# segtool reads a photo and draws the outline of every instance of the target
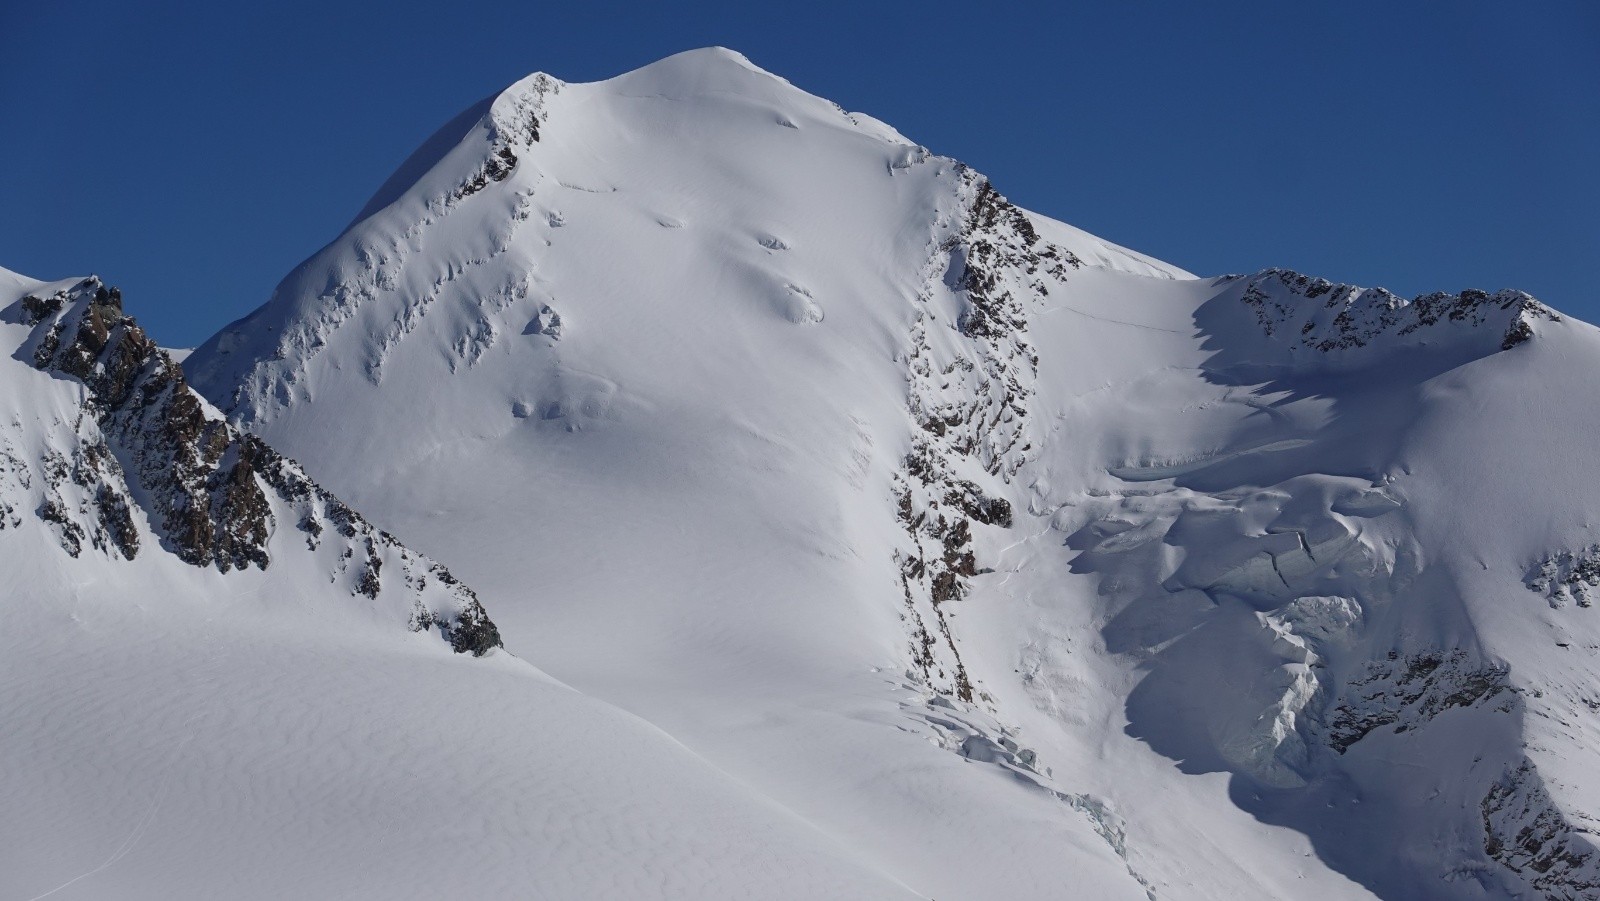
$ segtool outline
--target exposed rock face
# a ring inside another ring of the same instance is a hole
[[[976,195],[972,200],[966,232],[958,245],[965,255],[965,269],[959,281],[971,306],[961,317],[960,329],[969,336],[998,341],[1026,330],[1027,323],[1022,300],[1015,295],[1025,292],[1038,296],[1049,295],[1048,285],[1039,275],[1059,282],[1066,278],[1068,266],[1077,270],[1082,262],[1071,252],[1042,241],[1024,213],[998,193],[988,181],[970,174],[968,179],[976,179]]]
[[[1290,349],[1325,354],[1363,348],[1384,337],[1391,346],[1401,343],[1396,341],[1446,325],[1475,329],[1494,328],[1498,348],[1506,351],[1532,338],[1538,321],[1559,322],[1560,316],[1525,292],[1505,290],[1493,294],[1471,289],[1455,294],[1437,292],[1406,300],[1382,288],[1363,289],[1275,267],[1245,278],[1241,302],[1252,309],[1263,334]]]
[[[94,549],[109,553],[115,551],[128,560],[135,558],[140,548],[139,534],[131,515],[133,503],[119,467],[93,423],[80,415],[74,426],[76,441],[70,458],[54,450],[46,454],[39,467],[43,497],[35,510],[40,519],[47,523],[68,555],[78,557],[86,542]],[[12,482],[11,487],[25,493],[34,486],[29,469],[16,455],[7,453],[6,473]],[[13,528],[21,522],[13,505],[0,499],[0,513],[9,518]]]
[[[1545,559],[1531,569],[1524,581],[1529,590],[1545,597],[1552,608],[1559,609],[1571,602],[1582,608],[1592,607],[1595,590],[1600,587],[1600,543],[1575,551],[1561,551]]]
[[[250,566],[266,567],[267,511],[265,499],[250,475],[250,459],[222,421],[206,417],[198,396],[188,390],[179,369],[122,310],[120,294],[90,278],[70,290],[47,298],[23,298],[24,323],[35,328],[31,358],[36,368],[76,378],[89,390],[89,409],[107,438],[125,450],[132,475],[152,506],[151,515],[169,548],[188,564],[215,565],[223,571]]]
[[[536,75],[529,79],[520,91],[502,98],[491,112],[491,145],[488,153],[477,169],[453,191],[440,201],[441,211],[480,191],[490,183],[501,182],[510,176],[520,161],[515,148],[529,146],[540,141],[540,125],[548,115],[542,106],[546,95],[559,92],[560,83],[544,75]]]
[[[1490,789],[1481,802],[1485,854],[1527,881],[1544,898],[1571,901],[1600,897],[1600,855],[1594,847],[1593,829],[1578,828],[1556,807],[1533,764],[1525,758],[1519,766],[1506,772]]]
[[[78,381],[86,388],[71,459],[54,452],[42,461],[43,499],[37,512],[50,525],[67,553],[77,557],[86,545],[132,559],[142,548],[134,508],[141,508],[162,546],[189,565],[215,567],[222,572],[270,566],[277,519],[289,516],[306,536],[306,550],[316,551],[328,522],[344,547],[335,581],[361,550],[362,569],[354,577],[354,592],[375,600],[386,589],[412,595],[411,627],[418,631],[435,625],[457,651],[480,654],[500,645],[499,634],[470,589],[456,581],[444,568],[410,551],[315,484],[299,467],[253,436],[231,427],[187,385],[181,370],[122,309],[120,292],[91,277],[48,297],[26,296],[6,316],[34,329],[19,355],[41,370]],[[33,485],[28,466],[10,449],[0,455],[0,474],[27,489]],[[0,527],[19,522],[10,504],[0,510]]]
[[[1328,716],[1327,744],[1340,754],[1374,730],[1391,724],[1396,734],[1424,724],[1445,710],[1488,702],[1508,690],[1506,666],[1475,664],[1466,652],[1457,650],[1449,652],[1437,651],[1404,656],[1392,652],[1385,660],[1367,664],[1368,675],[1347,683],[1337,703]],[[1510,699],[1500,709],[1509,712],[1512,708]]]
[[[1042,241],[1024,213],[1006,200],[979,174],[963,169],[960,198],[964,214],[950,235],[937,239],[908,358],[908,407],[918,429],[896,481],[897,511],[910,543],[899,559],[915,664],[928,683],[970,701],[974,692],[943,607],[966,596],[969,579],[980,573],[972,543],[974,528],[1012,526],[1011,504],[997,494],[1028,459],[1028,403],[1037,375],[1038,358],[1027,340],[1028,310],[1081,263],[1070,251]],[[940,317],[935,299],[941,288],[954,289],[959,303],[954,316]]]

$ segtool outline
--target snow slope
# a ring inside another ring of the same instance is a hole
[[[0,270],[0,556],[8,584],[0,649],[0,691],[8,701],[0,748],[0,895],[19,898],[541,897],[918,897],[893,877],[636,717],[573,691],[499,648],[497,634],[470,589],[342,504],[253,437],[236,432],[191,391],[170,361],[121,310],[119,294],[92,278],[43,284]]]
[[[1586,592],[1600,584],[1589,382],[1600,364],[1596,332],[1514,292],[1396,297],[1279,271],[1204,280],[1015,207],[971,170],[717,49],[685,53],[603,83],[569,84],[536,74],[462,115],[394,175],[343,235],[288,276],[265,306],[199,347],[183,366],[225,413],[462,575],[493,611],[508,648],[582,691],[630,710],[916,893],[943,898],[1593,897],[1600,887],[1596,839],[1596,620]]]

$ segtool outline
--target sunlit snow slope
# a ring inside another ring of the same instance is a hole
[[[43,284],[0,270],[0,560],[6,628],[0,635],[0,811],[0,895],[11,898],[753,897],[917,897],[893,877],[647,724],[610,705],[586,698],[498,648],[498,634],[471,591],[439,565],[378,530],[257,439],[234,430],[186,386],[178,370],[121,309],[121,296],[94,278]]]
[[[975,172],[719,50],[705,49],[592,85],[534,75],[459,117],[393,176],[344,235],[288,276],[268,304],[198,348],[183,366],[233,420],[302,461],[315,477],[463,576],[494,613],[507,648],[583,691],[630,709],[916,893],[949,898],[1593,897],[1600,889],[1597,671],[1600,489],[1592,478],[1598,335],[1514,291],[1401,298],[1280,272],[1198,279],[1012,205]]]

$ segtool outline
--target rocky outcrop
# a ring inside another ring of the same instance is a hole
[[[517,148],[530,146],[540,141],[540,127],[548,115],[544,108],[545,97],[559,92],[560,82],[540,73],[522,82],[497,100],[493,107],[488,121],[491,143],[489,151],[478,168],[440,202],[441,211],[476,193],[491,183],[505,181],[518,165]]]
[[[1042,240],[1025,215],[972,170],[961,170],[961,219],[951,223],[951,234],[936,238],[908,356],[908,409],[916,426],[911,447],[895,480],[896,510],[908,540],[898,559],[915,664],[926,682],[967,701],[974,691],[944,609],[967,595],[969,580],[981,572],[972,546],[975,529],[1012,526],[1012,507],[999,491],[1028,459],[1029,402],[1037,375],[1038,358],[1027,339],[1029,309],[1081,263],[1071,252]],[[954,294],[955,307],[941,311],[939,300]]]
[[[72,425],[73,438],[70,455],[54,450],[48,451],[38,465],[41,495],[35,510],[70,556],[78,557],[86,545],[104,553],[115,553],[132,560],[140,550],[139,533],[132,516],[133,502],[120,469],[95,425],[81,413]],[[0,494],[26,495],[34,485],[30,469],[14,454],[6,453],[5,473],[12,481],[9,492],[0,488]],[[14,506],[0,498],[0,514],[11,516],[11,526],[21,525]]]
[[[231,426],[188,387],[182,371],[122,309],[120,292],[91,277],[49,296],[25,296],[6,315],[34,330],[18,355],[40,370],[81,383],[86,391],[70,457],[54,451],[41,462],[42,498],[37,514],[55,531],[64,550],[76,557],[86,544],[131,559],[141,550],[140,529],[133,509],[141,508],[162,547],[186,563],[227,571],[270,567],[274,553],[298,553],[272,541],[279,520],[290,519],[306,536],[305,551],[317,551],[328,523],[341,546],[332,578],[348,577],[354,593],[375,600],[386,590],[411,596],[411,627],[418,631],[436,626],[457,651],[481,654],[501,644],[498,632],[473,593],[441,566],[410,551],[314,483],[300,468],[255,437]],[[5,476],[30,489],[29,468],[9,449],[0,459]],[[361,570],[349,569],[360,550]]]
[[[1582,608],[1591,608],[1596,590],[1600,588],[1600,544],[1593,544],[1576,551],[1564,550],[1551,555],[1532,567],[1524,579],[1524,584],[1532,591],[1544,597],[1553,609],[1559,609],[1572,602]]]
[[[1367,663],[1367,674],[1348,683],[1327,717],[1326,741],[1340,755],[1376,729],[1391,726],[1394,733],[1402,733],[1425,723],[1446,710],[1486,703],[1508,691],[1508,670],[1504,665],[1476,663],[1465,651],[1455,650],[1404,655],[1391,652],[1385,660]],[[1510,712],[1509,702],[1500,709]]]
[[[1287,350],[1327,355],[1364,348],[1377,344],[1398,346],[1443,327],[1488,331],[1486,350],[1508,350],[1533,338],[1539,322],[1560,322],[1560,315],[1524,292],[1505,290],[1493,294],[1471,289],[1454,294],[1439,291],[1407,300],[1381,288],[1363,289],[1275,267],[1243,278],[1238,301],[1251,310],[1262,334]]]
[[[548,304],[542,304],[536,314],[528,323],[524,330],[523,335],[542,335],[554,340],[561,338],[563,327],[563,320],[559,313]]]
[[[1600,897],[1600,852],[1596,849],[1595,829],[1576,826],[1554,803],[1532,762],[1524,759],[1519,766],[1508,770],[1490,788],[1480,804],[1484,833],[1484,851],[1489,857],[1518,876],[1544,898],[1571,901]]]
[[[152,518],[168,548],[188,564],[217,566],[221,570],[266,566],[270,515],[266,499],[253,475],[253,453],[221,419],[207,415],[202,401],[187,387],[181,371],[122,310],[120,293],[91,278],[49,298],[27,297],[21,303],[25,324],[35,327],[31,360],[38,369],[75,378],[88,388],[89,408],[108,440],[118,445],[135,483],[143,490]]]
[[[957,244],[965,263],[958,282],[969,304],[958,325],[964,334],[993,341],[1013,340],[1028,327],[1021,293],[1036,298],[1050,294],[1046,278],[1059,282],[1066,278],[1068,268],[1081,268],[1081,261],[1069,251],[1042,241],[1024,212],[1001,196],[986,179],[967,173],[969,181],[975,179],[976,196],[972,199],[966,231]]]

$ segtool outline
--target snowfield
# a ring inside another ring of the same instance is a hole
[[[113,414],[109,397],[72,376],[33,365],[53,318],[27,326],[29,299],[63,298],[64,358],[94,336],[91,317],[113,314],[99,282],[36,283],[2,271],[0,339],[16,350],[0,361],[0,544],[6,562],[8,626],[0,640],[0,686],[9,701],[0,746],[0,880],[8,898],[587,897],[918,897],[890,875],[637,717],[574,691],[501,649],[441,642],[441,622],[463,591],[454,578],[323,495],[283,497],[276,482],[296,487],[294,467],[250,476],[269,504],[266,566],[196,560],[160,496],[169,467],[145,468],[140,452],[169,433],[169,396],[198,398],[168,381],[165,354],[150,346],[134,384],[140,400]],[[85,380],[104,389],[143,334],[122,321]],[[225,492],[210,505],[223,533],[250,517],[230,514]],[[107,508],[128,510],[128,534],[102,528]]]
[[[980,174],[719,49],[709,48],[590,85],[535,74],[464,112],[395,173],[343,234],[289,275],[266,304],[175,363],[135,328],[97,279],[45,284],[1,273],[0,556],[15,577],[0,669],[11,712],[0,755],[0,884],[17,897],[1126,898],[1600,898],[1600,535],[1595,459],[1600,333],[1514,290],[1401,297],[1279,270],[1203,279],[1016,206]]]

